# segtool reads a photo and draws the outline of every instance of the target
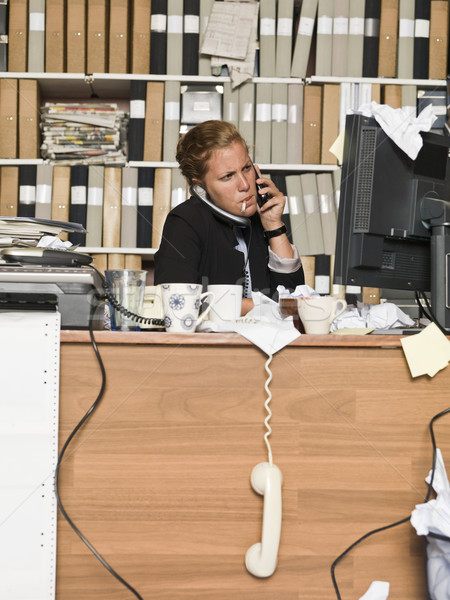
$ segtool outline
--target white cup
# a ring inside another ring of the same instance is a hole
[[[305,298],[303,297],[297,298],[297,303],[299,315],[301,321],[307,334],[328,334],[330,331],[330,326],[334,319],[344,312],[347,306],[346,300],[329,296],[313,296],[315,297]]]
[[[168,284],[161,284],[161,290],[166,332],[187,334],[195,332],[197,326],[207,315],[210,311],[212,302],[214,299],[214,294],[208,291],[204,293],[201,292],[202,288],[201,284],[170,283]],[[199,316],[199,312],[202,302],[208,298],[208,305]]]
[[[207,285],[207,291],[214,293],[214,299],[211,305],[211,310],[209,316],[209,320],[220,323],[226,321],[235,321],[241,317],[243,285],[214,284],[214,285]]]

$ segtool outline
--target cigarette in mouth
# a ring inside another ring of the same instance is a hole
[[[241,214],[245,213],[247,202],[245,201],[243,201],[241,209]]]

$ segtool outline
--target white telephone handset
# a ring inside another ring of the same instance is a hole
[[[262,535],[261,543],[256,543],[247,550],[245,561],[247,570],[252,574],[258,577],[270,577],[276,569],[281,530],[282,512],[282,498],[281,494],[282,474],[280,469],[276,465],[265,462],[255,466],[251,475],[251,483],[254,491],[264,496],[264,501]]]

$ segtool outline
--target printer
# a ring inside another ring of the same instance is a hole
[[[89,329],[92,317],[92,328],[96,330],[104,329],[105,302],[101,276],[96,270],[88,266],[50,266],[23,264],[0,264],[0,298],[13,296],[22,300],[25,308],[28,298],[39,294],[56,296],[56,303],[61,316],[61,329]],[[8,305],[0,302],[0,308]]]

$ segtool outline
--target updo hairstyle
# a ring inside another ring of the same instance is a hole
[[[240,142],[247,151],[249,150],[244,139],[235,126],[231,123],[219,120],[209,120],[195,126],[180,138],[177,145],[176,159],[179,164],[181,172],[191,185],[194,180],[202,180],[208,168],[208,162],[213,152],[218,149],[226,148],[235,142]]]

